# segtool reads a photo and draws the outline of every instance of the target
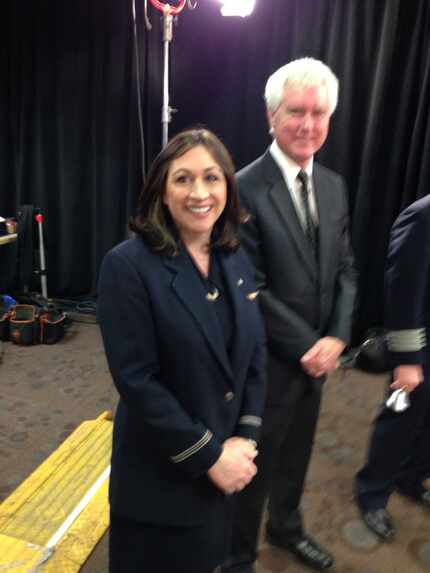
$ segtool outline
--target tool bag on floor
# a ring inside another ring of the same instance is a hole
[[[16,344],[25,345],[31,345],[40,343],[49,344],[54,344],[63,338],[66,324],[66,314],[53,309],[41,310],[32,305],[17,304],[12,310],[8,318],[9,328],[9,335],[6,339],[9,339]]]
[[[63,338],[66,326],[66,314],[55,310],[49,310],[40,314],[40,342],[47,344],[54,344]]]
[[[12,310],[9,322],[9,337],[12,342],[22,345],[31,345],[39,342],[39,323],[37,310],[35,306],[31,305],[16,305]]]

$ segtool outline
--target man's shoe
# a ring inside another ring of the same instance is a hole
[[[384,541],[388,541],[392,540],[395,534],[395,529],[390,517],[385,508],[380,508],[382,509],[368,510],[369,511],[362,510],[362,517],[364,522],[370,530],[382,540]]]
[[[312,538],[307,535],[303,534],[287,540],[280,537],[272,531],[268,529],[267,534],[268,541],[273,545],[285,549],[294,555],[298,560],[317,571],[322,571],[331,567],[334,562],[333,556],[316,543]]]

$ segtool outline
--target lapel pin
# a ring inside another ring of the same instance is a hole
[[[213,302],[218,299],[219,295],[219,292],[217,288],[215,287],[213,292],[209,292],[206,294],[206,298],[209,302]]]
[[[240,287],[244,282],[242,278],[239,278],[237,282],[237,286]]]
[[[255,291],[248,293],[246,296],[247,299],[252,301],[256,299],[258,297],[259,293],[259,291]]]

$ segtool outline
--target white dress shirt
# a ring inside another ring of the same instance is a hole
[[[274,139],[270,147],[270,153],[282,172],[287,188],[291,196],[299,219],[303,228],[306,229],[306,223],[301,194],[301,184],[297,179],[297,174],[303,169],[283,152]],[[310,212],[315,225],[318,226],[318,215],[316,203],[315,193],[312,176],[313,166],[313,158],[312,156],[305,170],[308,176],[309,202]]]

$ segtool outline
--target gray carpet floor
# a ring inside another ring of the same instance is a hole
[[[397,495],[391,497],[389,508],[397,528],[396,540],[389,544],[380,544],[362,524],[352,498],[352,479],[363,460],[371,423],[384,392],[386,381],[385,376],[373,376],[355,371],[349,371],[343,376],[338,372],[327,382],[315,446],[303,503],[307,530],[335,554],[336,562],[333,573],[418,573],[430,571],[430,513]],[[53,346],[18,347],[4,342],[0,373],[0,501],[7,497],[83,420],[96,418],[103,411],[115,408],[117,397],[107,368],[97,325],[75,323],[62,342]],[[285,552],[271,547],[265,542],[263,525],[257,573],[298,573],[308,571]],[[83,568],[81,573],[107,573],[107,535],[95,549]]]

